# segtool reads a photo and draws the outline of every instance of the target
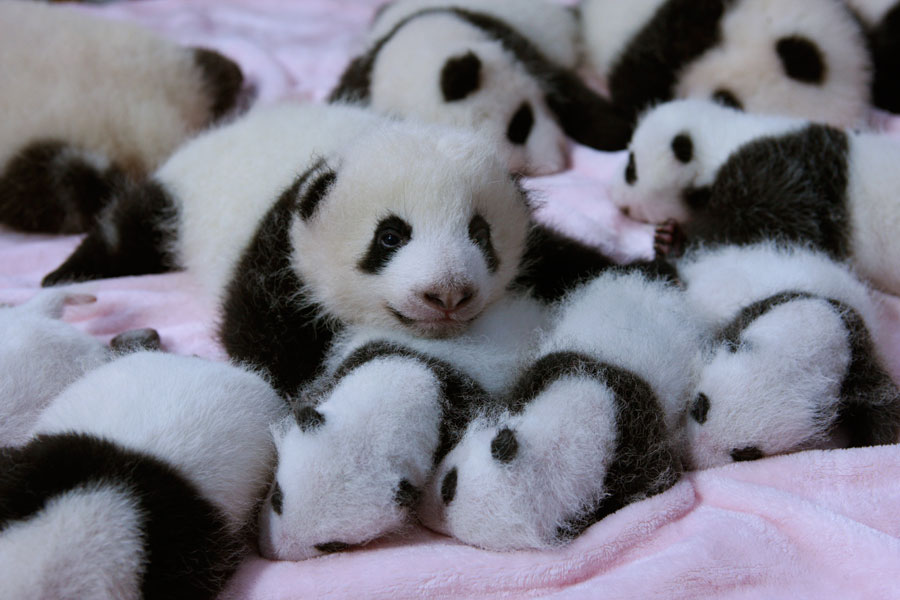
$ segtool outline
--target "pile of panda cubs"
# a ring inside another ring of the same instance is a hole
[[[0,224],[31,232],[76,233],[90,229],[95,217],[128,179],[149,174],[189,136],[227,115],[236,106],[244,78],[236,63],[209,49],[180,47],[132,24],[96,18],[73,10],[31,2],[9,1],[0,3],[0,107],[4,116],[0,123]],[[39,52],[34,45],[36,39],[43,40]]]

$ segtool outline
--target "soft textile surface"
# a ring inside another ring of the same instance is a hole
[[[554,552],[491,553],[472,548],[418,528],[366,548],[297,563],[277,563],[250,557],[229,586],[228,597],[261,599],[334,597],[351,598],[451,597],[768,598],[900,598],[900,445],[876,448],[808,452],[690,474],[666,494],[630,506],[598,523],[569,546]],[[359,38],[378,1],[328,0],[234,0],[148,0],[90,9],[105,16],[136,21],[182,43],[214,47],[240,62],[262,102],[291,97],[321,101],[351,55],[359,49]],[[102,280],[77,287],[97,295],[98,303],[68,308],[65,319],[103,340],[131,328],[154,327],[161,332],[164,350],[223,359],[214,338],[215,314],[211,304],[200,300],[189,277],[182,274]],[[539,215],[624,260],[652,252],[649,230],[623,221],[604,197],[603,183],[621,172],[624,156],[577,148],[570,172],[528,182],[545,204]],[[36,292],[41,276],[56,267],[78,243],[78,237],[29,236],[0,230],[0,303],[20,303]],[[880,340],[896,376],[900,371],[900,302],[887,298]],[[882,114],[878,121],[888,129],[900,130],[900,119],[887,120]]]

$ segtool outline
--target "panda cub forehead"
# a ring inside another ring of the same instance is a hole
[[[530,223],[530,211],[523,192],[480,139],[470,133],[433,125],[414,125],[407,123],[384,123],[339,152],[319,159],[298,185],[298,215],[292,229],[294,260],[303,274],[312,300],[329,310],[330,315],[348,323],[395,326],[399,323],[417,333],[446,334],[461,328],[502,295],[516,273]]]

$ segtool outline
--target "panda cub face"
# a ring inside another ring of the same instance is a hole
[[[445,128],[405,124],[379,127],[342,152],[319,161],[298,190],[300,216],[292,226],[293,260],[304,277],[311,300],[329,309],[329,315],[347,323],[402,328],[419,335],[438,336],[456,334],[503,294],[518,268],[530,222],[530,212],[523,192],[476,136]]]
[[[497,41],[475,27],[450,14],[437,12],[416,17],[396,31],[381,49],[373,66],[371,96],[372,107],[379,111],[461,126],[477,131],[494,142],[498,155],[512,172],[538,175],[557,172],[567,167],[567,138],[546,104],[541,87],[518,60]],[[417,57],[415,61],[408,60],[412,53]]]

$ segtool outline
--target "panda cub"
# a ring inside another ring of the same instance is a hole
[[[894,113],[900,113],[900,3],[896,0],[845,0],[864,26],[867,36],[874,69],[874,77],[872,87],[872,100],[876,106]]]
[[[126,176],[141,176],[153,170],[189,136],[228,112],[234,105],[244,79],[236,64],[215,52],[197,48],[181,48],[136,26],[93,17],[78,11],[31,2],[9,1],[0,3],[0,109],[0,223],[25,231],[73,233],[86,231]]]
[[[45,286],[71,280],[187,269],[202,283],[211,298],[221,302],[220,338],[232,359],[266,369],[280,392],[292,394],[313,377],[336,330],[347,324],[404,330],[417,336],[442,337],[458,334],[514,284],[546,302],[558,297],[575,281],[612,264],[596,251],[532,223],[528,197],[480,138],[465,130],[389,119],[358,107],[286,104],[253,110],[241,120],[199,136],[181,149],[147,182],[123,194],[64,264],[44,279]]]
[[[887,135],[850,132],[791,118],[743,114],[710,102],[683,100],[661,105],[642,116],[629,147],[629,158],[621,180],[614,182],[609,195],[628,215],[638,220],[659,224],[671,219],[681,225],[690,240],[745,244],[771,238],[810,244],[838,259],[851,259],[859,273],[887,292],[900,293],[900,247],[895,234],[900,228],[900,214],[894,194],[900,187],[900,142]]]
[[[261,377],[239,368],[194,358],[146,352],[132,354],[94,370],[65,390],[41,415],[28,445],[0,450],[0,597],[9,598],[215,598],[246,549],[243,536],[271,470],[274,453],[268,427],[283,415],[283,401]]]
[[[608,273],[573,291],[560,305],[550,328],[516,383],[497,403],[475,417],[437,467],[424,493],[420,517],[427,526],[484,549],[501,550],[553,547],[573,538],[593,523],[633,501],[664,491],[676,482],[680,473],[680,429],[699,363],[703,325],[689,309],[681,292],[670,284],[651,280],[638,273]]]
[[[529,297],[510,297],[489,307],[463,335],[448,339],[427,339],[399,332],[367,328],[350,328],[341,335],[328,357],[326,374],[304,391],[302,402],[294,405],[293,414],[273,429],[278,453],[278,465],[272,490],[260,514],[260,549],[265,558],[296,560],[357,546],[408,526],[434,464],[453,446],[472,416],[492,402],[492,396],[511,386],[519,369],[519,350],[532,344],[546,319],[547,308]]]
[[[631,125],[611,108],[608,101],[586,87],[575,73],[579,55],[575,14],[561,6],[541,0],[467,0],[451,2],[444,0],[398,0],[383,7],[373,22],[364,53],[350,63],[331,95],[331,100],[361,103],[385,113],[463,126],[491,135],[497,141],[499,154],[511,171],[538,176],[563,170],[569,162],[566,135],[579,142],[602,150],[619,150],[626,146]]]
[[[870,332],[877,331],[877,307],[866,288],[847,267],[818,252],[766,243],[749,247],[696,251],[678,265],[689,299],[715,324],[716,331],[709,341],[687,428],[690,463],[696,469],[810,448],[830,447],[834,444],[862,446],[897,442],[900,431],[900,394],[877,353]]]
[[[658,102],[679,98],[709,99],[752,112],[788,114],[845,127],[864,126],[868,115],[871,66],[861,28],[841,0],[710,0],[699,2],[692,0],[584,0],[581,5],[583,36],[590,65],[606,80],[614,103],[635,117]]]

